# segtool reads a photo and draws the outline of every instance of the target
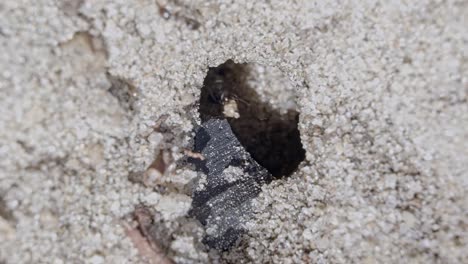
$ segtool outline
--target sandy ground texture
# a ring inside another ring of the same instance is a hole
[[[468,1],[397,1],[294,1],[104,0],[2,0],[0,8],[0,263],[156,263],[154,249],[140,244],[146,241],[127,219],[141,205],[156,211],[167,231],[179,223],[191,205],[184,188],[197,175],[192,169],[177,165],[191,146],[194,128],[200,121],[197,110],[201,87],[208,70],[229,60],[248,64],[246,76],[263,102],[277,109],[295,109],[299,114],[299,128],[306,157],[292,176],[269,183],[255,202],[255,217],[246,223],[249,231],[231,251],[222,253],[203,249],[196,240],[202,231],[197,226],[162,238],[169,256],[179,263],[233,262],[238,263],[468,263]],[[130,178],[143,171],[147,177],[144,185]],[[162,155],[156,166],[161,170],[147,170]]]

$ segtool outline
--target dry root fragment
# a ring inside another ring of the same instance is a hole
[[[137,208],[133,214],[134,220],[130,223],[126,222],[122,223],[126,233],[132,241],[135,247],[141,255],[145,258],[152,264],[173,264],[174,262],[168,258],[162,249],[159,245],[159,241],[154,241],[150,234],[150,229],[153,223],[152,216],[151,212],[146,208]]]
[[[159,173],[164,174],[166,173],[173,161],[172,156],[169,152],[161,150],[154,161],[149,167],[148,169],[154,169],[158,171]]]
[[[184,154],[189,157],[192,158],[202,160],[202,161],[206,159],[205,158],[201,153],[194,152],[190,150],[184,150]]]
[[[150,165],[146,171],[133,173],[129,175],[129,180],[136,183],[140,183],[147,187],[154,187],[162,184],[165,182],[164,177],[169,174],[172,169],[171,164],[172,166],[173,160],[172,155],[168,152],[161,150],[157,156],[154,162]]]

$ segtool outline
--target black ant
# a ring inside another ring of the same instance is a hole
[[[219,79],[215,80],[213,85],[209,91],[209,98],[212,103],[218,104],[222,104],[225,102],[226,98],[226,92],[223,86],[223,81],[222,79]]]
[[[223,79],[216,79],[213,85],[209,91],[209,99],[212,103],[217,104],[223,105],[229,101],[229,100],[233,100],[241,102],[248,106],[250,105],[247,101],[242,99],[233,92],[228,90],[224,89],[224,83]]]

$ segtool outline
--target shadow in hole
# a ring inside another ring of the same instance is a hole
[[[305,152],[301,144],[300,135],[297,125],[299,113],[291,109],[285,114],[281,114],[279,110],[273,108],[268,103],[262,102],[254,89],[250,87],[247,81],[250,75],[249,64],[236,64],[229,60],[225,63],[217,67],[209,69],[201,94],[199,112],[203,122],[213,118],[226,118],[236,136],[245,148],[257,162],[269,171],[274,177],[278,178],[292,174],[299,164],[305,157]],[[223,113],[226,106],[234,101],[237,106],[239,118],[228,117]]]

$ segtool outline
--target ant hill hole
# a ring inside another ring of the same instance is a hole
[[[239,141],[257,162],[271,173],[275,178],[279,178],[291,175],[305,158],[305,152],[302,145],[298,128],[298,120],[299,114],[296,110],[295,95],[294,88],[278,69],[252,64],[237,64],[229,60],[218,67],[210,68],[204,82],[201,93],[199,111],[203,123],[212,118],[226,118]]]

